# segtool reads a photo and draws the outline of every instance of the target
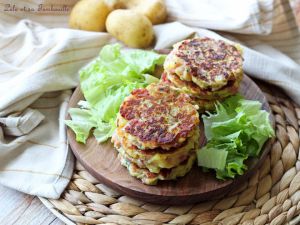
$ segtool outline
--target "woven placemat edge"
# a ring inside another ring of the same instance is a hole
[[[47,199],[42,197],[38,197],[46,208],[50,210],[55,216],[63,222],[67,224],[68,225],[76,225],[76,224],[62,214],[57,210],[54,207],[51,202]],[[292,220],[285,224],[286,225],[296,225],[300,224],[300,215],[298,215]]]
[[[75,223],[68,218],[66,217],[57,210],[56,210],[51,202],[47,199],[43,197],[38,197],[44,206],[48,209],[58,218],[63,222],[68,225],[76,225]]]

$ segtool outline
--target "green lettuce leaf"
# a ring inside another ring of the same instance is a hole
[[[116,127],[115,120],[121,104],[126,96],[130,94],[132,90],[145,87],[149,84],[154,82],[158,82],[157,78],[151,75],[157,65],[162,65],[166,56],[151,51],[135,50],[122,50],[119,44],[105,45],[100,52],[98,57],[86,66],[79,72],[81,89],[86,101],[80,102],[80,108],[76,109],[77,114],[80,112],[86,116],[79,119],[73,116],[74,110],[69,111],[72,118],[71,122],[66,120],[66,124],[75,132],[77,141],[84,143],[88,137],[91,130],[93,129],[93,134],[99,142],[103,142],[110,138]],[[89,123],[93,120],[93,124]]]
[[[221,170],[225,168],[226,162],[227,157],[228,153],[226,150],[222,150],[216,149],[212,147],[205,147],[200,150],[197,152],[198,164],[200,166],[208,168],[212,168],[219,169]]]
[[[90,110],[75,108],[70,108],[69,111],[70,117],[71,115],[71,120],[65,120],[65,124],[69,126],[74,132],[76,135],[76,141],[79,142],[86,143],[86,139],[88,136],[92,128],[96,127],[97,123],[93,120]]]
[[[261,151],[262,147],[266,140],[274,135],[274,131],[269,120],[269,113],[261,109],[261,102],[246,100],[240,95],[236,95],[225,100],[222,104],[218,103],[216,106],[216,113],[208,113],[202,116],[205,130],[205,134],[208,142],[205,146],[197,151],[198,165],[203,167],[206,169],[214,169],[218,179],[222,179],[233,178],[237,175],[242,175],[247,168],[244,162],[248,157],[257,157]]]

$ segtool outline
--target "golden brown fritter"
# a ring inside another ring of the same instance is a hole
[[[118,156],[120,160],[122,165],[126,167],[129,172],[130,175],[139,179],[145,184],[149,185],[153,185],[157,184],[158,180],[173,180],[179,177],[181,177],[187,174],[191,169],[194,163],[196,158],[195,154],[192,155],[186,160],[176,167],[174,167],[170,169],[163,169],[158,173],[153,173],[151,172],[147,169],[138,167],[135,163],[131,162],[126,157],[122,156],[119,154]]]
[[[225,86],[222,88],[218,90],[213,91],[209,89],[204,89],[200,88],[195,84],[192,82],[181,80],[177,75],[166,73],[165,72],[162,76],[162,80],[168,80],[169,84],[169,85],[173,86],[177,88],[181,91],[188,94],[192,97],[193,97],[205,100],[217,100],[222,99],[235,94],[238,92],[239,87],[241,80],[242,77],[240,77],[232,83],[230,82]]]
[[[112,142],[114,143],[114,146],[122,156],[126,156],[130,161],[136,164],[141,168],[147,168],[150,172],[157,173],[163,168],[170,168],[175,167],[187,159],[190,155],[195,154],[195,150],[199,147],[199,128],[195,130],[194,134],[184,142],[182,146],[178,148],[173,148],[167,151],[162,149],[158,148],[151,150],[140,150],[135,146],[130,144],[124,136],[124,134],[121,129],[117,128],[112,138]]]
[[[173,147],[178,147],[192,135],[199,125],[199,117],[196,106],[191,104],[191,98],[186,94],[178,92],[163,84],[150,84],[147,88],[137,89],[132,92],[130,96],[126,97],[120,108],[120,112],[117,119],[117,127],[123,129],[124,137],[133,145],[140,149],[150,149],[161,148],[167,150],[171,149]]]
[[[243,59],[240,48],[236,45],[232,45],[221,40],[216,40],[205,37],[206,38],[200,38],[196,37],[196,38],[185,40],[174,45],[173,49],[166,59],[164,64],[164,68],[167,73],[176,75],[181,79],[195,84],[203,90],[215,91],[221,89],[229,84],[235,83],[236,80],[243,75],[242,65]]]

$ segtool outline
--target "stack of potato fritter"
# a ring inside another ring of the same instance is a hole
[[[122,165],[126,166],[130,174],[135,177],[141,179],[143,183],[150,185],[156,184],[158,180],[168,180],[183,176],[190,170],[196,158],[195,154],[199,141],[199,117],[196,106],[191,104],[191,100],[188,95],[171,89],[170,87],[160,83],[161,84],[150,84],[147,88],[134,90],[130,96],[126,97],[121,106],[117,121],[117,128],[112,140],[116,149],[119,151],[119,155]]]
[[[175,44],[173,49],[166,59],[161,80],[158,84],[152,84],[146,88],[134,90],[124,101],[121,106],[117,121],[117,128],[112,140],[119,154],[122,165],[126,166],[131,175],[140,179],[146,184],[153,185],[159,180],[170,180],[183,176],[191,169],[196,157],[195,152],[199,145],[199,112],[214,109],[216,101],[221,101],[225,98],[238,92],[239,86],[243,76],[242,64],[243,60],[239,47],[225,43],[224,41],[207,38],[193,38]]]
[[[173,49],[166,59],[164,66],[165,73],[162,76],[162,81],[176,88],[185,93],[189,94],[193,100],[199,107],[199,111],[201,112],[214,109],[215,102],[237,93],[243,76],[243,71],[242,67],[243,59],[241,49],[236,45],[231,45],[219,40],[215,40],[208,38],[193,38],[175,44]]]

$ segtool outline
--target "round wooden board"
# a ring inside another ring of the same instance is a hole
[[[117,157],[117,153],[110,141],[100,144],[96,142],[95,138],[91,135],[85,145],[76,142],[74,132],[68,128],[67,130],[68,140],[72,150],[77,158],[87,170],[101,182],[123,194],[148,202],[162,204],[171,204],[176,205],[193,203],[210,199],[220,198],[233,188],[235,188],[252,174],[263,162],[270,149],[272,140],[268,140],[263,147],[260,158],[247,160],[248,170],[243,176],[240,176],[233,180],[221,181],[216,179],[214,173],[203,173],[201,168],[195,165],[187,175],[174,181],[161,181],[155,186],[144,185],[141,181],[130,176],[125,167],[123,167]],[[240,92],[246,99],[257,100],[263,104],[263,108],[270,113],[270,119],[274,128],[274,120],[268,103],[264,95],[260,89],[250,78],[245,75],[240,87]],[[77,88],[70,99],[69,107],[77,107],[78,101],[84,99],[80,88]],[[203,126],[201,130],[204,135]],[[202,144],[204,142],[202,137]]]

